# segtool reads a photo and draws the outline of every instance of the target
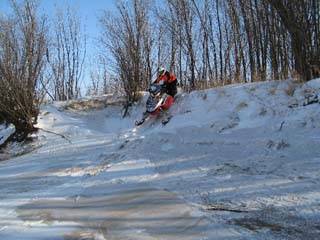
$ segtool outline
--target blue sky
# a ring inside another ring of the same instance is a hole
[[[98,20],[98,16],[102,15],[103,10],[116,11],[116,4],[117,0],[38,0],[40,3],[40,11],[45,13],[49,15],[50,17],[54,16],[56,12],[55,5],[62,9],[66,8],[68,6],[75,8],[78,12],[81,18],[82,24],[85,24],[86,30],[86,34],[88,35],[87,44],[87,59],[92,56],[96,54],[96,43],[95,39],[99,38],[99,33],[100,29]],[[10,12],[10,4],[11,0],[0,0],[0,14],[4,14]],[[88,71],[85,77],[88,81]],[[17,0],[18,2],[22,2],[24,0]]]
[[[97,17],[101,15],[103,10],[108,10],[112,11],[116,10],[116,0],[39,0],[41,4],[39,9],[44,12],[50,16],[54,15],[56,11],[55,9],[55,5],[62,9],[68,6],[76,9],[81,17],[82,23],[85,24],[87,33],[89,38],[88,40],[90,45],[93,43],[94,38],[98,37],[99,33],[99,29]],[[0,14],[7,13],[10,9],[10,4],[11,0],[0,0]],[[18,0],[18,2],[22,2],[24,0]]]

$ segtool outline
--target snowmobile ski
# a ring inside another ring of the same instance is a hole
[[[142,125],[145,121],[146,119],[143,118],[143,119],[135,121],[135,125],[138,126]]]
[[[149,117],[149,114],[145,112],[144,111],[142,119],[135,121],[135,125],[138,126],[142,125]]]
[[[172,116],[168,116],[168,117],[162,120],[161,122],[164,127],[170,120],[171,120]]]

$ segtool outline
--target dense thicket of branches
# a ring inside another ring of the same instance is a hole
[[[319,76],[320,58],[320,36],[319,32],[320,28],[320,1],[318,0],[268,0],[273,8],[274,8],[280,17],[284,26],[290,35],[291,39],[291,49],[294,60],[294,67],[301,76],[306,80]]]
[[[16,136],[23,138],[30,132],[34,130],[34,125],[37,121],[37,117],[39,112],[39,106],[43,97],[41,89],[43,87],[42,83],[45,64],[45,55],[47,46],[46,31],[46,18],[39,18],[36,13],[37,9],[37,5],[33,2],[29,1],[25,1],[25,5],[21,6],[17,5],[16,2],[12,2],[14,15],[1,18],[0,23],[0,30],[1,34],[0,43],[0,118],[8,123],[14,124],[16,128]]]
[[[103,36],[104,41],[109,40],[109,49],[113,50],[113,55],[117,60],[115,65],[120,74],[120,78],[128,82],[141,83],[146,81],[145,77],[150,77],[150,70],[144,75],[135,74],[136,67],[132,67],[129,61],[134,59],[134,63],[139,65],[139,69],[146,67],[148,63],[157,63],[157,65],[150,65],[154,70],[160,65],[164,66],[176,73],[181,83],[189,89],[234,83],[261,81],[271,79],[285,79],[289,77],[297,77],[305,81],[320,76],[319,50],[320,46],[319,25],[320,13],[319,0],[167,0],[158,7],[153,1],[154,8],[145,8],[145,1],[132,0],[133,9],[123,3],[119,11],[121,17],[111,17],[108,21],[114,30]],[[143,54],[138,54],[132,57],[132,53],[142,52],[143,43],[152,42],[149,46],[153,46],[154,54],[147,56],[153,58],[146,63],[142,59],[147,57]],[[142,10],[144,16],[152,15],[152,18],[144,18],[143,26],[152,26],[153,32],[143,32],[137,26],[139,14]],[[151,40],[144,41],[142,35]],[[137,35],[143,40],[137,42]],[[122,73],[125,69],[126,75]],[[102,18],[106,19],[107,14]]]

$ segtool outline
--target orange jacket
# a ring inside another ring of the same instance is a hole
[[[155,82],[157,83],[161,83],[160,82],[162,79],[164,83],[171,83],[177,80],[176,76],[175,75],[168,72],[167,72],[163,75],[158,77]]]

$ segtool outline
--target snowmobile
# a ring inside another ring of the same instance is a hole
[[[174,101],[174,98],[170,95],[166,93],[166,89],[164,84],[155,83],[154,82],[148,90],[149,92],[149,96],[146,103],[146,110],[143,114],[143,115],[142,119],[135,122],[135,125],[138,126],[144,123],[146,119],[148,119],[150,115],[156,116],[157,115],[162,112],[166,110],[171,106]],[[164,125],[168,123],[171,118],[171,116],[167,116],[166,118],[162,120],[162,124]]]

